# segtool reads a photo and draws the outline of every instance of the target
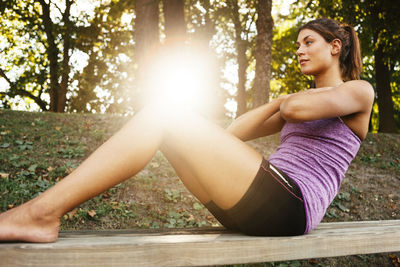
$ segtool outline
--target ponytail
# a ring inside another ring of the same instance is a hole
[[[356,80],[360,79],[360,74],[362,71],[362,66],[360,46],[359,40],[357,35],[353,27],[349,25],[345,24],[340,24],[335,20],[327,18],[321,18],[309,22],[301,27],[298,32],[306,28],[317,32],[329,43],[335,39],[339,39],[342,43],[342,47],[340,53],[339,62],[340,60],[340,68],[342,73],[342,77],[343,81]]]
[[[346,40],[349,47],[343,47],[340,56],[340,65],[342,72],[343,79],[346,81],[349,80],[356,80],[360,79],[360,74],[362,71],[362,62],[361,58],[360,45],[358,37],[353,27],[344,23],[340,26],[344,31],[344,37],[342,42]],[[344,46],[344,44],[341,45]]]

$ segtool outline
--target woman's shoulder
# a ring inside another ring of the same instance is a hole
[[[375,98],[375,92],[373,87],[368,81],[362,80],[353,80],[349,81],[346,81],[341,87],[341,89],[343,89],[355,99],[358,101],[364,102],[366,106],[372,106],[373,103]]]
[[[343,82],[345,86],[357,92],[369,95],[370,96],[374,97],[374,89],[373,87],[368,81],[364,80],[350,80],[350,81]]]

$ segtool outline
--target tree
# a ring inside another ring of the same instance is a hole
[[[271,13],[272,4],[272,0],[259,0],[257,6],[257,10],[258,18],[256,24],[257,28],[256,47],[256,52],[255,56],[256,62],[255,76],[253,88],[253,107],[257,107],[269,101],[269,97],[271,72],[271,54],[273,34],[273,21]]]
[[[4,15],[0,19],[10,27],[2,27],[1,36],[8,39],[6,48],[2,51],[5,56],[2,62],[2,75],[10,84],[10,88],[0,94],[0,99],[4,106],[11,106],[19,96],[24,97],[25,102],[35,102],[41,109],[58,112],[71,111],[80,112],[84,111],[94,112],[99,111],[123,112],[132,96],[127,92],[132,86],[134,59],[133,27],[122,20],[124,16],[131,17],[134,12],[134,1],[111,1],[107,3],[93,2],[97,7],[91,16],[87,10],[81,9],[79,0],[66,0],[60,2],[41,0],[21,1],[15,0],[2,2],[0,8]]]
[[[1,19],[8,21],[12,21],[10,29],[3,29],[2,35],[8,35],[13,32],[18,32],[20,37],[25,36],[25,41],[32,40],[31,47],[35,51],[29,51],[26,46],[22,54],[14,54],[12,58],[7,66],[2,66],[2,76],[9,82],[10,86],[9,90],[1,96],[3,103],[8,102],[17,95],[28,97],[34,101],[43,110],[47,110],[55,112],[64,112],[66,103],[66,98],[67,88],[69,81],[70,69],[69,60],[72,47],[71,37],[75,30],[70,20],[70,12],[73,0],[64,0],[65,7],[63,11],[55,3],[42,0],[25,2],[16,0],[13,1],[5,1],[0,4],[0,12],[8,15]],[[11,71],[14,63],[24,64],[28,69],[33,67],[34,71],[26,71],[17,77],[12,81],[8,75]],[[11,53],[15,42],[15,37],[8,36],[8,45],[4,53]],[[57,10],[58,16],[53,14],[57,19],[52,19],[51,10]],[[47,93],[51,96],[48,103],[42,96]]]
[[[231,14],[231,18],[234,24],[235,40],[238,68],[238,81],[236,103],[237,101],[237,109],[236,116],[239,116],[247,111],[247,96],[246,89],[247,73],[247,69],[249,65],[249,61],[247,57],[247,51],[250,46],[249,36],[250,28],[254,20],[255,11],[244,14],[239,11],[240,7],[238,0],[229,0],[228,5],[230,9]],[[250,5],[255,3],[250,1],[249,2],[239,3],[245,5]],[[251,9],[247,6],[247,10]]]
[[[304,2],[299,0],[297,3],[291,5],[290,13],[286,15],[279,14],[275,19],[275,25],[273,35],[272,53],[271,72],[271,89],[270,93],[273,97],[277,97],[282,94],[293,93],[310,88],[312,84],[312,76],[302,74],[297,58],[296,51],[296,42],[299,28],[302,24],[303,26],[308,16],[314,16],[313,12],[306,9]]]
[[[183,45],[186,38],[186,24],[184,16],[184,0],[163,0],[163,7],[165,26],[166,43],[170,45]]]
[[[237,111],[236,116],[240,116],[241,114],[245,113],[247,109],[246,100],[246,90],[245,85],[247,80],[246,75],[247,68],[249,63],[248,62],[246,54],[247,46],[246,40],[243,39],[242,34],[243,28],[242,23],[240,19],[238,0],[230,0],[229,2],[232,7],[232,16],[235,28],[235,36],[237,56],[238,66],[238,77],[237,96],[236,100],[237,104]]]
[[[13,106],[13,101],[20,96],[27,102],[36,103],[43,110],[78,112],[113,112],[124,113],[135,110],[136,105],[131,103],[140,95],[141,86],[136,83],[141,77],[148,53],[153,51],[151,47],[159,47],[161,32],[165,33],[167,43],[185,40],[185,44],[195,45],[215,56],[216,41],[225,47],[218,47],[219,69],[210,71],[216,76],[210,79],[217,84],[221,75],[223,66],[228,60],[237,62],[239,79],[237,99],[239,103],[238,115],[251,106],[252,96],[251,84],[255,66],[254,61],[255,38],[257,34],[255,24],[257,1],[230,0],[226,1],[196,0],[176,0],[166,1],[152,0],[122,1],[94,1],[96,6],[93,11],[76,13],[80,6],[80,0],[32,0],[28,1],[13,0],[0,3],[0,9],[5,15],[0,18],[2,25],[8,25],[1,28],[1,38],[8,38],[7,47],[3,49],[3,59],[0,63],[0,74],[11,84],[9,88],[0,92],[0,99],[4,106]],[[212,85],[220,98],[223,94],[216,85]],[[225,101],[218,101],[222,108]],[[210,42],[214,46],[210,50]],[[161,10],[165,16],[160,16]]]
[[[148,51],[159,44],[159,0],[136,0],[136,9],[135,32],[135,41],[136,61],[140,69],[143,59],[144,55],[147,55]]]
[[[133,110],[139,109],[142,105],[141,101],[144,93],[145,83],[148,79],[149,74],[149,69],[152,63],[151,60],[152,52],[160,45],[159,26],[159,15],[160,9],[159,0],[138,0],[136,3],[135,35],[135,46],[134,48],[136,56],[136,79],[134,83],[136,88],[136,93],[132,92],[133,98]]]
[[[83,58],[87,58],[86,63],[82,70],[75,72],[69,87],[69,94],[67,111],[72,112],[97,112],[128,113],[132,111],[132,100],[135,94],[135,87],[133,86],[136,75],[135,70],[135,62],[134,23],[132,23],[135,12],[135,6],[133,1],[111,1],[106,4],[102,4],[95,8],[93,17],[87,18],[86,23],[78,27],[75,41],[75,48],[74,52]]]
[[[397,133],[396,123],[394,117],[394,112],[391,83],[394,67],[400,65],[399,48],[400,42],[395,40],[390,40],[393,35],[400,36],[400,28],[398,24],[393,25],[393,23],[400,15],[400,9],[398,5],[393,6],[391,1],[373,1],[370,6],[371,12],[370,16],[374,49],[375,68],[378,106],[379,108],[379,132]]]
[[[228,48],[225,54],[226,60],[230,60],[234,55],[238,70],[237,69],[238,76],[236,99],[237,106],[236,117],[247,111],[247,107],[255,107],[267,102],[269,98],[270,67],[273,21],[271,15],[271,11],[272,1],[265,0],[257,1],[250,1],[228,0],[225,5],[221,4],[217,26],[223,29],[225,42],[228,45],[232,42],[235,48],[234,54]],[[256,23],[256,17],[258,18]]]

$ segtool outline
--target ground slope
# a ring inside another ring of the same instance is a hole
[[[0,110],[0,212],[16,206],[33,197],[63,178],[102,143],[120,128],[130,118],[114,115],[70,114],[35,113]],[[210,214],[184,187],[171,167],[161,153],[157,153],[155,157],[142,172],[96,198],[83,204],[64,216],[61,229],[98,229],[184,227],[218,226],[218,222]],[[400,135],[380,134],[369,134],[351,165],[342,184],[340,192],[327,211],[324,221],[344,221],[400,219]],[[264,263],[259,266],[399,266],[400,252],[371,255],[363,255],[323,259],[315,259],[277,263]],[[267,157],[279,143],[279,135],[256,140],[248,143]],[[222,121],[220,125],[226,125],[230,121]]]

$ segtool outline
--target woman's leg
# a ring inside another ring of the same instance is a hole
[[[162,132],[156,121],[155,113],[145,111],[137,114],[118,132],[100,147],[74,171],[57,184],[34,199],[20,206],[0,214],[0,240],[21,240],[33,242],[48,242],[55,241],[58,235],[59,221],[62,215],[87,200],[97,195],[111,187],[132,176],[139,171],[146,165],[160,145],[162,138]]]
[[[174,168],[184,184],[202,203],[206,204],[212,200],[223,209],[228,209],[234,206],[238,202],[248,189],[259,169],[263,157],[256,151],[245,143],[216,125],[210,123],[202,117],[195,114],[181,114],[179,117],[172,121],[166,126],[163,140],[160,149]]]
[[[16,208],[0,214],[0,240],[22,240],[34,242],[50,242],[56,240],[58,234],[59,218],[74,207],[141,171],[160,147],[170,159],[175,168],[185,184],[203,203],[212,200],[223,208],[230,208],[237,202],[246,191],[253,179],[259,167],[261,156],[242,142],[221,129],[194,115],[165,114],[146,108],[139,113],[118,132],[98,149],[72,173],[57,184],[36,198]]]

